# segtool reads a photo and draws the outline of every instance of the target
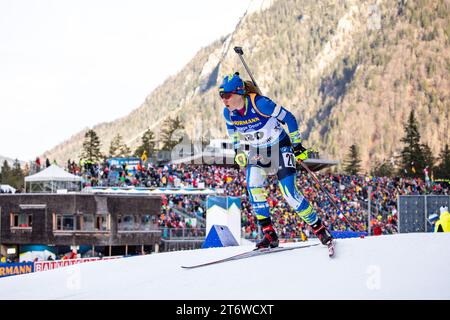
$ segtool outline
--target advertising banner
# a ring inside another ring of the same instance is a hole
[[[0,278],[8,276],[24,274],[34,272],[34,263],[0,263]]]
[[[109,260],[121,258],[123,256],[114,256],[110,257],[104,257],[101,259],[97,257],[77,259],[72,259],[52,261],[44,261],[21,263],[0,263],[0,278],[8,276],[24,274],[35,272],[45,271],[73,265],[81,263],[92,262],[90,261]]]
[[[109,260],[114,259],[121,258],[121,256],[118,256],[114,257],[104,257],[101,259],[97,257],[88,258],[76,259],[72,259],[53,261],[39,261],[34,263],[34,272],[38,272],[56,269],[62,267],[70,266],[72,265],[89,262],[101,260]]]

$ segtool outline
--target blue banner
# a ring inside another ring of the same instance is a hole
[[[213,196],[207,198],[207,210],[213,207],[213,206],[217,206],[224,209],[227,209],[227,197],[221,196]]]
[[[34,272],[34,264],[35,263],[32,262],[28,263],[0,263],[0,278],[15,275],[30,273]]]
[[[141,164],[141,159],[137,157],[126,157],[124,158],[109,158],[107,161],[110,166],[114,165],[118,166],[127,165],[132,166],[136,166],[139,164]]]
[[[331,231],[332,234],[334,238],[338,239],[341,238],[357,238],[361,236],[368,236],[368,233],[366,232],[362,232],[344,231]]]

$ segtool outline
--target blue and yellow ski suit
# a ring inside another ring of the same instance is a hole
[[[270,99],[266,97],[251,93],[245,96],[245,108],[243,115],[237,110],[230,112],[225,106],[224,113],[228,133],[233,142],[236,151],[240,146],[240,134],[250,144],[246,174],[247,186],[251,204],[258,220],[261,221],[271,217],[264,185],[268,175],[277,175],[279,187],[286,201],[309,226],[318,221],[317,213],[296,187],[296,163],[290,139],[299,136],[297,121],[291,113],[283,107],[276,104]],[[285,123],[289,129],[289,134],[285,131],[280,122]]]

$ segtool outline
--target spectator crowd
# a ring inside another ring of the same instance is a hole
[[[317,174],[319,181],[327,189],[343,215],[339,217],[338,213],[326,195],[304,171],[297,174],[297,185],[319,214],[334,231],[347,231],[350,224],[355,231],[368,232],[368,205],[369,187],[371,191],[371,228],[373,234],[391,234],[397,232],[397,195],[450,194],[449,188],[417,178],[413,179],[322,173]],[[242,219],[242,231],[246,238],[256,238],[258,234],[258,227],[255,215],[252,212],[246,188],[245,171],[230,167],[210,165],[206,166],[181,164],[156,167],[149,164],[145,166],[139,164],[130,169],[127,165],[112,167],[105,164],[86,163],[78,165],[73,162],[68,164],[68,170],[72,173],[83,177],[85,187],[94,186],[108,187],[113,186],[125,187],[174,188],[213,188],[223,191],[224,195],[241,197]],[[165,229],[184,229],[197,230],[205,227],[206,208],[205,196],[195,195],[164,195],[158,226]],[[309,228],[293,211],[287,204],[277,186],[276,177],[268,177],[266,185],[267,197],[273,221],[281,238],[304,238],[310,235]]]

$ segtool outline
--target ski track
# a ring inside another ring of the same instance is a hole
[[[147,255],[114,260],[91,262],[43,272],[0,278],[0,298],[5,300],[16,299],[66,299],[70,300],[109,299],[165,299],[170,300],[265,299],[281,300],[314,299],[450,299],[450,278],[447,273],[450,262],[450,233],[412,233],[406,234],[337,240],[335,257],[329,258],[326,247],[321,245],[300,250],[289,250],[192,269],[182,269],[180,265],[192,265],[224,258],[251,250],[252,246],[200,249]],[[305,245],[315,242],[309,241],[305,243],[282,243],[282,247]]]

